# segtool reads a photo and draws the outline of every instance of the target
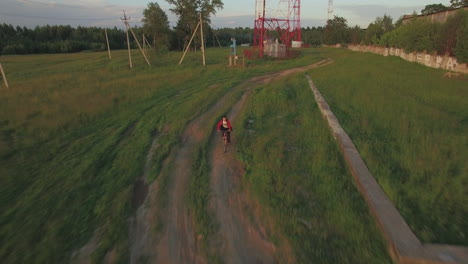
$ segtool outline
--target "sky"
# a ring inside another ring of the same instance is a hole
[[[38,25],[58,25],[112,27],[124,28],[121,19],[124,9],[131,18],[130,24],[141,26],[142,13],[149,2],[157,2],[168,16],[170,24],[174,26],[178,18],[169,10],[171,6],[164,0],[64,0],[0,0],[0,23],[11,24],[15,26],[24,26],[32,28]],[[385,0],[334,0],[334,15],[346,18],[349,26],[357,25],[364,29],[379,16],[390,15],[395,21],[403,15],[421,11],[427,4],[441,3],[449,7],[450,0],[395,0],[391,1]],[[217,11],[216,15],[212,17],[212,26],[216,28],[229,27],[253,27],[256,0],[223,0],[224,8]],[[328,0],[301,0],[301,27],[324,26],[328,15]],[[277,10],[278,3],[286,0],[266,0],[267,8],[271,14],[276,14],[271,10]]]

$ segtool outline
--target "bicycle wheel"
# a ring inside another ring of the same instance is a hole
[[[227,135],[226,131],[223,135],[223,141],[224,149],[224,153],[226,153],[227,149]]]

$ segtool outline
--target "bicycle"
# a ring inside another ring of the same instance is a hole
[[[227,130],[223,130],[222,133],[224,152],[225,154],[227,150],[228,138],[228,132]]]

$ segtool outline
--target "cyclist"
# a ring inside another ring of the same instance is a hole
[[[227,136],[228,143],[230,143],[230,132],[232,131],[232,127],[230,122],[226,116],[223,116],[221,120],[218,122],[217,126],[217,130],[220,131],[225,132],[226,130]],[[223,136],[222,132],[221,135],[222,136]]]

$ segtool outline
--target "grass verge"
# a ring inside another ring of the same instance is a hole
[[[169,53],[151,57],[153,67],[147,67],[142,57],[134,51],[134,69],[128,69],[126,51],[113,51],[113,60],[109,61],[106,53],[87,53],[52,55],[10,56],[2,57],[2,65],[7,73],[11,89],[0,88],[0,224],[0,257],[3,263],[62,263],[68,261],[72,252],[87,243],[98,229],[101,235],[99,245],[93,255],[94,262],[101,262],[110,251],[118,252],[116,258],[125,264],[128,260],[127,218],[134,212],[131,202],[135,181],[142,175],[146,156],[155,132],[168,131],[157,141],[162,143],[154,157],[149,181],[154,180],[159,174],[164,160],[177,144],[180,133],[188,122],[204,111],[231,88],[246,78],[282,69],[310,64],[308,55],[293,61],[263,61],[251,63],[249,69],[230,69],[225,66],[227,49],[209,49],[206,67],[200,67],[200,53],[188,53],[183,65],[176,66],[181,53]]]
[[[352,139],[373,175],[396,206],[412,229],[423,242],[468,245],[468,194],[467,190],[468,182],[467,161],[468,110],[466,103],[468,92],[465,80],[443,79],[444,71],[425,67],[415,63],[410,63],[396,57],[385,57],[368,53],[356,53],[339,49],[324,49],[324,53],[335,59],[335,64],[315,71],[310,75],[344,128]]]
[[[272,236],[271,240],[278,244],[281,239],[276,234],[284,234],[291,243],[297,263],[392,263],[387,253],[384,241],[363,199],[353,184],[353,180],[329,131],[326,122],[322,117],[303,74],[299,74],[270,85],[256,88],[236,125],[239,138],[240,158],[246,168],[246,174],[243,180],[247,190],[253,193],[263,207],[264,222],[273,222],[267,219],[274,219],[274,223],[269,232]]]

